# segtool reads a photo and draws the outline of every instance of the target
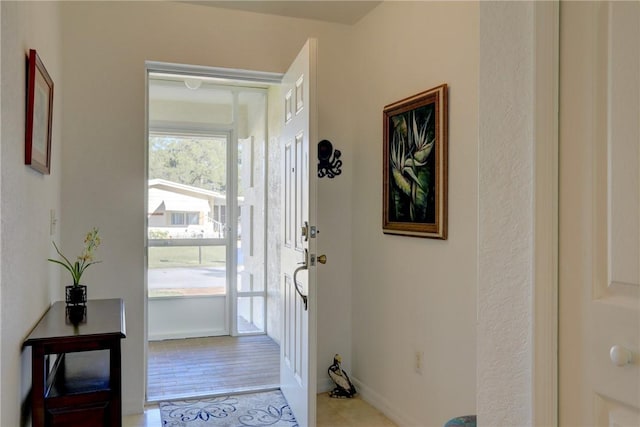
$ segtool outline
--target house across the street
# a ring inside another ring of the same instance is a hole
[[[149,237],[153,239],[180,238],[220,238],[224,236],[224,227],[226,223],[226,194],[160,179],[150,179],[149,183],[148,198],[148,215]]]

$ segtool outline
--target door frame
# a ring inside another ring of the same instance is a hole
[[[534,141],[535,145],[534,160],[534,271],[532,295],[533,309],[532,399],[532,425],[557,426],[558,420],[558,217],[558,194],[559,190],[558,167],[559,135],[559,21],[560,14],[559,2],[535,2],[534,7],[534,55],[535,60],[534,79]]]
[[[149,108],[149,95],[148,91],[150,73],[157,73],[180,74],[249,82],[261,83],[271,85],[280,85],[284,75],[280,73],[236,69],[172,63],[155,61],[145,61],[144,71],[145,75],[145,115],[144,119],[145,131],[145,141],[149,140],[150,131]],[[147,226],[145,222],[144,249],[144,272],[143,277],[144,281],[143,324],[143,349],[144,371],[143,382],[144,402],[147,402],[148,349],[148,306],[149,302],[147,269],[148,257],[148,245]],[[235,316],[236,308],[229,310],[230,300],[228,288],[227,291],[227,311]],[[237,262],[237,255],[236,250],[226,254],[232,257],[231,261]],[[148,210],[147,189],[145,189],[144,212]],[[147,155],[145,155],[145,176],[148,176],[148,170]],[[232,333],[232,325],[225,319],[227,330]],[[265,158],[265,171],[269,166],[268,158]],[[233,157],[237,162],[237,149]],[[269,217],[265,209],[265,221]],[[148,141],[145,145],[145,150],[148,151]],[[227,170],[227,180],[229,177],[229,170]],[[265,255],[267,242],[265,238]],[[226,275],[230,275],[229,268]]]

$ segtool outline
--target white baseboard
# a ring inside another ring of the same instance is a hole
[[[322,393],[330,391],[335,387],[335,385],[332,380],[328,377],[324,378],[318,378],[317,383],[317,394]]]
[[[419,421],[412,419],[404,414],[400,413],[395,406],[390,403],[386,398],[382,396],[355,377],[351,377],[361,398],[381,412],[393,422],[400,427],[413,427],[422,425]]]
[[[128,399],[122,401],[122,412],[123,416],[128,415],[139,414],[144,412],[144,403],[143,399],[141,400],[137,400]]]

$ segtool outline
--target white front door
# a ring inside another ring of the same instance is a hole
[[[559,426],[640,426],[640,65],[640,2],[587,3],[562,1],[560,29],[560,83],[559,302]]]
[[[283,133],[281,141],[283,146],[283,212],[281,265],[282,295],[282,318],[283,332],[281,342],[281,388],[300,426],[305,427],[315,427],[316,377],[316,276],[312,259],[315,255],[315,234],[310,231],[316,222],[316,193],[317,111],[315,95],[316,87],[316,40],[310,38],[302,49],[283,78],[283,88],[285,112]],[[299,292],[306,297],[306,303],[297,291],[294,279],[297,280]],[[303,267],[306,262],[308,269],[301,269],[295,274],[296,269]],[[306,235],[301,232],[304,226]]]

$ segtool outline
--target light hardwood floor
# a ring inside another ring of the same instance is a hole
[[[234,393],[269,388],[277,388],[279,381],[279,345],[266,335],[235,337],[225,336],[148,342],[148,379],[147,400],[153,402],[161,400],[217,394]]]

